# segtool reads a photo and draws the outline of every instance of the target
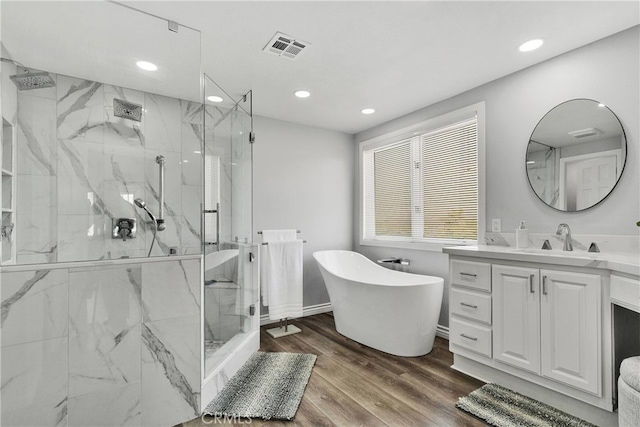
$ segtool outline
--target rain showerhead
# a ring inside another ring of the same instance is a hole
[[[55,87],[55,82],[49,73],[40,71],[34,72],[30,71],[29,69],[19,62],[11,59],[0,57],[0,61],[12,64],[23,69],[25,73],[21,74],[11,75],[10,78],[18,88],[20,90],[28,90],[52,87]]]
[[[46,72],[42,72],[32,73],[28,72],[24,74],[19,74],[10,76],[10,78],[18,88],[20,90],[28,90],[46,88],[55,86],[55,83],[51,76]]]

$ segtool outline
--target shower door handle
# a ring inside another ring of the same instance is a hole
[[[217,203],[216,204],[216,243],[217,249],[219,252],[220,248],[220,206],[219,202]]]

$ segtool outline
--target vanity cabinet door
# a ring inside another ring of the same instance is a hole
[[[541,339],[542,375],[600,396],[601,360],[600,354],[601,328],[601,285],[600,276],[596,275],[548,270],[541,270],[542,285],[541,290]]]
[[[539,269],[498,265],[492,265],[493,304],[493,323],[494,327],[493,344],[493,351],[494,359],[536,374],[540,374],[540,306]]]

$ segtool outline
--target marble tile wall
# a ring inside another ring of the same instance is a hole
[[[151,255],[167,255],[170,247],[176,247],[179,254],[197,254],[201,252],[200,235],[200,210],[202,186],[203,117],[201,104],[62,75],[53,75],[56,87],[18,92],[17,185],[17,264],[107,259],[147,256],[153,235],[146,213],[135,207],[132,200],[141,197],[153,213],[158,213],[159,195],[158,191],[159,167],[155,160],[158,155],[165,156],[165,210],[166,230],[159,232]],[[111,239],[112,219],[121,217],[138,219],[138,236],[134,239]],[[138,122],[114,116],[113,103],[115,97],[144,106],[142,121]]]
[[[0,371],[2,378],[0,424],[15,426],[170,426],[198,417],[200,406],[200,275],[200,258],[113,265],[11,272],[2,271],[1,318],[0,332],[2,357]]]

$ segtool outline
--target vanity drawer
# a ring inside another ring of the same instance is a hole
[[[492,357],[491,336],[491,329],[485,326],[474,324],[458,319],[452,317],[450,320],[450,333],[449,337],[451,345],[467,349],[491,358]]]
[[[491,265],[487,263],[457,260],[451,260],[451,284],[483,290],[490,292],[491,290]]]
[[[450,299],[451,314],[485,323],[489,325],[491,324],[491,295],[457,288],[451,288]]]
[[[635,279],[628,278],[615,275],[611,275],[611,287],[610,294],[612,302],[620,305],[624,307],[640,313],[640,281]]]

